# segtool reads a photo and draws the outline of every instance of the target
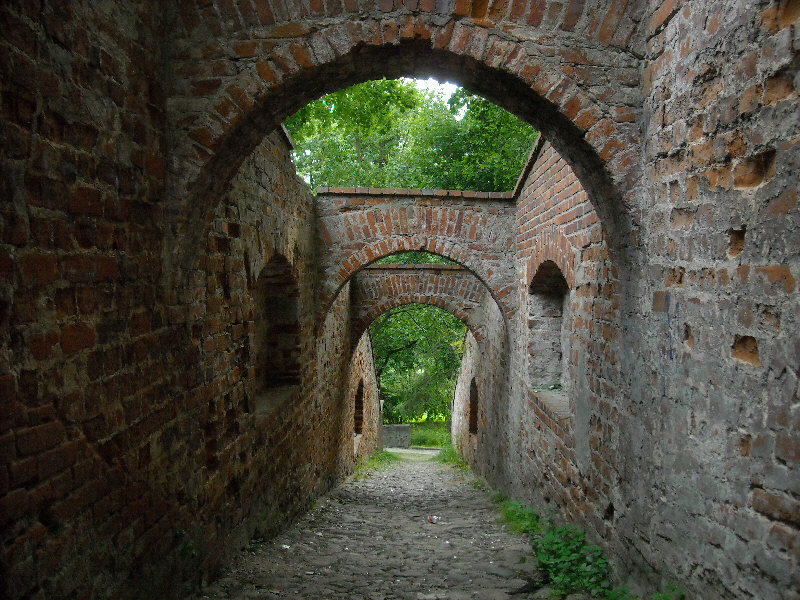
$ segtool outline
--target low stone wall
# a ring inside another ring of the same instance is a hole
[[[410,447],[410,425],[404,424],[406,425],[383,425],[383,443],[384,447],[395,447],[406,448]]]

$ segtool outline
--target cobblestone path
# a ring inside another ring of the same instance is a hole
[[[194,598],[226,599],[275,598],[382,600],[386,599],[421,600],[478,598],[484,600],[526,598],[525,594],[509,597],[508,592],[522,587],[535,566],[530,559],[530,547],[523,536],[509,533],[496,520],[499,514],[485,492],[473,486],[474,477],[430,459],[433,454],[405,453],[403,461],[382,469],[359,481],[349,481],[319,500],[317,507],[284,533],[253,551],[245,551],[221,577]],[[441,517],[438,523],[427,523],[428,515]]]

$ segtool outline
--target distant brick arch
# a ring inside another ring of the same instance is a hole
[[[414,303],[436,306],[452,314],[463,322],[480,343],[487,335],[482,306],[487,302],[492,302],[486,286],[473,274],[464,268],[454,265],[373,265],[358,272],[351,280],[350,290],[352,305],[353,322],[352,329],[353,339],[357,340],[371,323],[382,314],[394,308]]]
[[[639,16],[619,3],[612,5],[548,0],[534,3],[436,2],[429,0],[402,2],[354,0],[301,3],[278,0],[272,3],[221,3],[198,10],[193,3],[179,3],[170,23],[174,81],[167,117],[174,132],[167,209],[174,221],[166,257],[176,256],[186,266],[191,265],[207,219],[233,174],[266,133],[274,129],[284,118],[319,95],[362,81],[383,77],[433,75],[453,80],[534,124],[571,163],[604,221],[613,229],[624,233],[627,216],[618,198],[635,185],[639,139],[635,107],[639,102],[641,42],[631,36]]]
[[[409,190],[387,189],[355,190],[351,189],[321,190],[317,197],[318,209],[320,292],[321,314],[325,312],[344,284],[355,274],[378,258],[398,252],[422,250],[447,257],[468,269],[484,284],[507,318],[514,314],[513,292],[515,280],[513,263],[515,206],[509,195],[439,190]]]

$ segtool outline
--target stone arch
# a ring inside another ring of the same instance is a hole
[[[560,271],[569,289],[575,289],[575,272],[576,250],[569,238],[563,234],[560,229],[553,227],[543,231],[536,241],[526,266],[526,279],[527,287],[530,287],[534,277],[542,265],[547,261],[554,263]]]
[[[353,324],[353,337],[359,337],[375,319],[392,309],[412,304],[422,304],[437,307],[451,314],[463,322],[472,333],[476,340],[481,343],[486,337],[486,330],[484,325],[476,320],[469,311],[464,311],[464,305],[455,299],[407,294],[398,297],[389,302],[374,306],[373,310],[367,313],[363,317]]]
[[[476,254],[470,251],[466,244],[456,244],[426,237],[410,238],[397,236],[374,242],[365,246],[343,261],[335,277],[329,279],[323,284],[320,295],[321,308],[320,322],[324,321],[327,311],[346,282],[363,269],[379,259],[399,252],[424,251],[450,259],[470,272],[476,279],[480,281],[497,304],[506,318],[513,315],[515,309],[511,298],[512,285],[494,286],[479,274],[480,266],[475,260]]]
[[[260,15],[227,4],[217,11],[176,10],[171,17],[175,33],[171,47],[175,74],[168,117],[175,133],[174,162],[170,170],[168,209],[176,223],[166,247],[166,257],[177,256],[183,267],[190,266],[207,218],[231,177],[264,135],[275,129],[284,118],[319,95],[366,80],[384,77],[434,75],[453,80],[534,124],[572,165],[617,245],[625,245],[628,217],[619,198],[637,181],[639,135],[633,108],[639,98],[641,50],[630,47],[632,27],[620,28],[626,10],[607,11],[580,4],[576,11],[552,0],[521,8],[516,3],[480,18],[463,9],[461,1],[445,9],[440,2],[422,1],[360,7],[350,0],[351,10],[343,12],[339,2],[309,12],[280,1],[274,13],[263,3]],[[206,52],[198,52],[197,39],[205,41]]]

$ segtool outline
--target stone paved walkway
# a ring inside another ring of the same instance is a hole
[[[289,530],[253,551],[244,551],[223,577],[203,590],[196,598],[224,599],[279,598],[371,600],[396,599],[422,600],[479,598],[483,600],[527,598],[526,593],[510,597],[507,592],[521,588],[534,567],[526,537],[507,532],[497,521],[498,511],[484,492],[472,485],[475,478],[431,459],[433,453],[405,452],[404,460],[359,481],[349,481],[318,501],[317,507]],[[430,514],[441,518],[437,524],[425,522]]]

